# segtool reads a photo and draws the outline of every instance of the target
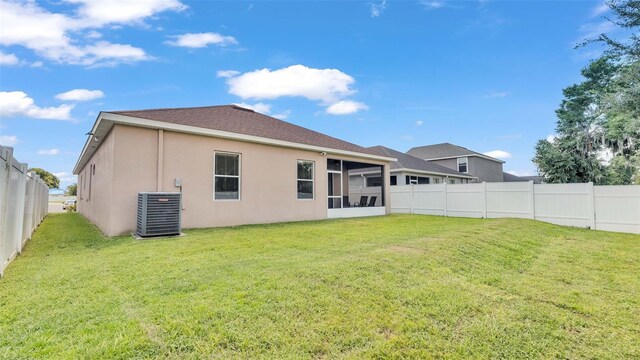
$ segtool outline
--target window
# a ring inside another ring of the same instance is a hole
[[[310,161],[298,160],[297,165],[297,199],[314,199],[314,162]]]
[[[220,152],[216,152],[214,158],[214,200],[240,200],[240,154]]]
[[[456,183],[455,179],[450,179],[449,182],[451,184],[455,184]]]
[[[397,176],[393,175],[395,176],[390,176],[390,185],[392,186],[396,186],[397,184]]]
[[[409,176],[407,174],[406,179],[406,184],[430,184],[430,179],[429,177]]]
[[[377,187],[382,186],[382,177],[380,176],[376,176],[378,177],[367,177],[366,180],[366,187]]]
[[[440,178],[434,178],[434,182],[435,184],[439,184],[440,182]]]
[[[468,158],[464,157],[466,158],[459,158],[457,159],[458,171],[463,173],[467,173],[468,171]]]

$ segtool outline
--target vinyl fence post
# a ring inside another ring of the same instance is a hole
[[[529,190],[528,188],[530,195],[530,218],[535,220],[535,187],[534,183],[531,179],[529,182]]]
[[[590,227],[592,230],[596,230],[596,222],[595,205],[595,201],[594,186],[593,182],[589,182],[588,185],[588,198],[587,200],[588,212],[590,219]]]
[[[446,218],[448,216],[447,209],[447,185],[446,181],[444,182],[443,183],[443,214]]]
[[[486,219],[487,217],[487,184],[484,180],[482,183],[483,185],[482,189],[483,193],[483,214],[483,218]]]
[[[412,184],[410,184],[410,214],[414,214],[414,185]]]

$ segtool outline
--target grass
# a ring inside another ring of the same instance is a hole
[[[0,282],[0,359],[60,358],[542,358],[640,358],[640,236],[567,228],[526,220],[504,219],[485,220],[403,215],[370,218],[194,230],[179,238],[137,241],[129,237],[105,238],[78,214],[49,214],[23,253],[8,268]]]

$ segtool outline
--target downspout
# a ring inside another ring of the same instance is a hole
[[[164,130],[159,128],[158,132],[158,136],[157,159],[157,186],[156,191],[160,192],[163,191],[163,166],[164,160],[163,162],[164,148]]]

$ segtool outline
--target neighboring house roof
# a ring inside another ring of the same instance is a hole
[[[411,155],[383,146],[374,146],[369,148],[385,156],[395,158],[397,160],[391,163],[391,171],[400,170],[414,171],[442,175],[449,175],[464,178],[475,178],[468,174],[462,173],[446,167],[430,162],[421,159]]]
[[[504,161],[479,153],[460,146],[449,143],[443,143],[439,144],[435,144],[411,148],[407,153],[418,158],[426,160],[431,160],[475,156],[501,163],[504,163]]]
[[[121,111],[101,112],[91,132],[92,136],[88,139],[86,144],[75,168],[74,173],[79,172],[98,146],[90,141],[93,137],[100,141],[106,135],[114,123],[151,128],[163,129],[260,143],[347,155],[357,156],[379,160],[390,161],[395,159],[385,157],[369,149],[293,124],[234,105],[218,106]]]
[[[541,184],[542,182],[542,177],[540,176],[521,176],[520,178],[524,179],[527,181],[532,181],[536,184]]]
[[[506,182],[525,182],[532,181],[536,184],[540,184],[541,182],[541,177],[539,176],[518,176],[504,172],[503,175],[503,181]]]
[[[519,176],[518,176],[504,172],[503,173],[503,182],[522,182],[529,181]]]

